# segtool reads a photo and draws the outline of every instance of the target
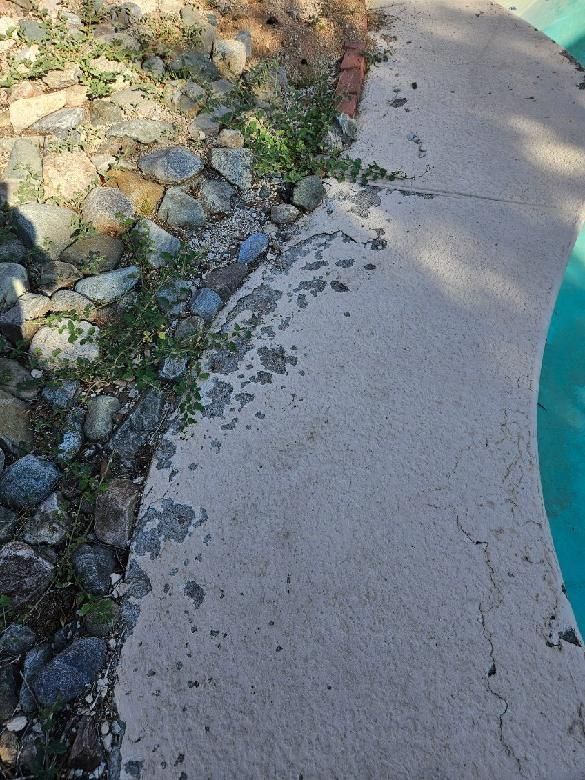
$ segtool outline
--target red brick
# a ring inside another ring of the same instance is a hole
[[[336,91],[337,94],[342,94],[359,95],[361,91],[363,79],[362,73],[357,68],[353,68],[341,72]]]
[[[358,99],[356,95],[352,95],[342,100],[338,105],[337,109],[340,113],[344,113],[351,117],[355,117],[357,111],[358,103]]]
[[[365,60],[362,55],[355,51],[349,50],[345,54],[341,64],[341,71],[355,68],[359,69],[362,76],[365,74]]]

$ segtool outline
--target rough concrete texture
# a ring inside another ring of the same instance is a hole
[[[122,652],[116,701],[126,726],[121,776],[209,778],[577,778],[585,765],[585,666],[582,649],[558,636],[576,624],[562,586],[541,497],[535,430],[538,378],[542,349],[554,300],[581,217],[585,181],[584,92],[577,89],[578,73],[552,43],[486,0],[420,0],[383,9],[382,35],[396,36],[390,61],[372,69],[367,83],[355,154],[417,177],[397,188],[330,184],[328,201],[304,224],[303,237],[279,261],[252,274],[223,319],[252,326],[254,336],[238,353],[210,357],[215,373],[205,388],[206,414],[186,439],[169,432],[150,471],[131,559],[133,575],[129,610],[136,622]],[[389,104],[399,95],[409,100],[398,109]]]

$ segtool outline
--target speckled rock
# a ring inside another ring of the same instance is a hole
[[[15,360],[7,358],[0,358],[0,383],[1,389],[23,400],[31,400],[35,398],[38,392],[38,382],[34,380],[29,371]]]
[[[165,222],[174,227],[186,230],[194,229],[205,224],[207,218],[204,210],[198,200],[188,195],[181,189],[173,187],[168,189],[164,197],[158,212],[158,216]]]
[[[299,217],[301,212],[293,204],[282,203],[272,206],[270,214],[271,221],[278,225],[286,225],[294,223]]]
[[[204,278],[205,286],[212,289],[221,297],[223,301],[227,301],[237,290],[247,276],[248,270],[244,264],[240,263],[233,263],[226,266],[209,271]]]
[[[206,321],[212,320],[223,305],[223,301],[219,294],[210,288],[205,287],[199,290],[194,294],[191,306],[191,311],[199,316]]]
[[[85,592],[95,595],[107,595],[112,588],[110,576],[115,571],[116,559],[111,550],[98,545],[82,544],[75,551],[72,559],[74,571],[80,585]]]
[[[247,264],[252,262],[265,253],[269,245],[269,238],[267,234],[263,233],[254,233],[245,240],[240,246],[238,256],[238,262],[241,263]]]
[[[72,210],[57,205],[46,203],[26,203],[13,212],[13,221],[18,234],[27,247],[36,247],[42,250],[49,259],[57,259],[61,253],[72,241],[77,222],[77,215]]]
[[[134,120],[128,120],[116,123],[109,128],[108,133],[109,137],[127,137],[137,141],[142,144],[151,144],[161,140],[171,138],[174,133],[173,127],[170,123],[162,121],[146,119],[136,119]]]
[[[23,266],[17,263],[0,263],[0,311],[6,311],[16,304],[20,296],[27,292],[29,287],[27,271]]]
[[[86,116],[86,111],[81,107],[65,107],[46,116],[34,123],[30,129],[35,132],[42,135],[54,135],[58,137],[64,137],[72,130],[84,123]]]
[[[54,705],[58,701],[65,704],[81,695],[87,686],[95,682],[105,660],[106,654],[106,643],[102,639],[91,637],[76,640],[65,650],[50,660],[37,676],[33,683],[33,689],[40,703],[44,706]]]
[[[240,76],[243,72],[246,66],[247,56],[246,46],[244,42],[240,40],[230,39],[225,40],[216,40],[213,48],[212,59],[222,74],[232,76]]]
[[[15,509],[28,509],[36,506],[49,496],[56,486],[60,478],[60,472],[51,462],[44,458],[30,454],[21,458],[5,469],[0,478],[0,500],[8,506]]]
[[[324,186],[319,176],[314,175],[306,177],[297,183],[293,191],[292,201],[294,205],[306,211],[311,211],[318,207],[324,198],[325,192]]]
[[[226,128],[219,133],[218,142],[221,147],[236,149],[242,148],[244,145],[244,136],[240,131]]]
[[[212,150],[211,157],[211,166],[230,182],[243,190],[251,189],[252,181],[252,155],[250,151],[246,149],[231,149],[217,148]]]
[[[199,195],[199,199],[205,210],[212,215],[228,215],[233,212],[232,202],[235,194],[235,190],[227,181],[207,180],[201,184]]]
[[[146,175],[164,184],[178,184],[189,180],[198,174],[203,168],[203,162],[200,157],[194,154],[184,147],[176,146],[158,150],[142,156],[138,162],[139,169]]]
[[[114,235],[119,235],[127,230],[127,224],[134,216],[134,208],[131,201],[117,188],[97,187],[89,193],[84,203],[82,212],[84,220],[93,226],[99,232],[108,233]]]
[[[0,445],[5,451],[14,455],[22,455],[32,444],[32,432],[30,424],[28,405],[8,392],[0,389]]]
[[[136,456],[142,448],[149,442],[152,435],[162,423],[163,397],[158,391],[152,390],[146,393],[128,417],[115,432],[111,442],[112,451],[118,454],[123,465],[129,467],[134,465]],[[103,541],[108,541],[101,537]]]
[[[25,625],[14,623],[7,627],[0,637],[0,655],[14,656],[24,654],[33,647],[36,641],[36,635],[34,631]]]
[[[160,268],[167,264],[169,260],[177,256],[181,248],[181,243],[179,239],[169,233],[152,221],[147,219],[143,219],[138,222],[132,232],[138,237],[140,242],[144,247],[145,258],[153,268]]]
[[[131,533],[140,496],[139,488],[128,480],[120,479],[112,479],[109,484],[106,491],[97,497],[95,512],[95,534],[100,541],[113,546],[124,548],[129,544]]]
[[[108,439],[113,430],[114,418],[120,408],[120,402],[116,397],[104,395],[99,395],[89,400],[83,429],[86,437],[91,441],[104,441]]]
[[[70,287],[78,280],[82,277],[81,273],[74,265],[58,260],[43,262],[32,267],[32,273],[35,287],[46,295],[51,295],[59,289]]]
[[[167,356],[164,361],[159,371],[159,377],[168,381],[175,381],[185,375],[188,365],[188,360],[184,358]]]
[[[29,350],[31,354],[43,365],[50,367],[57,367],[64,364],[76,362],[80,360],[94,361],[99,357],[99,348],[96,342],[99,332],[99,328],[86,321],[73,321],[65,318],[56,326],[43,326],[33,337]],[[69,342],[69,331],[70,327],[76,334],[76,338],[73,342]],[[81,343],[86,339],[90,339],[85,343]]]
[[[48,496],[39,506],[33,517],[28,520],[23,529],[23,540],[32,545],[56,545],[61,543],[65,537],[68,529],[69,520],[64,502],[61,495],[55,492]]]
[[[57,382],[53,385],[46,385],[42,391],[42,396],[44,401],[54,407],[60,409],[67,409],[72,403],[79,387],[79,382],[72,380],[66,380],[61,382]]]
[[[81,294],[93,301],[99,303],[110,303],[120,298],[135,287],[139,280],[140,276],[139,267],[134,265],[90,277],[86,277],[78,282],[75,287],[76,292]]]
[[[82,319],[89,321],[93,321],[97,315],[97,310],[93,303],[86,297],[72,290],[66,289],[55,292],[50,299],[51,303],[50,308],[50,312],[72,313]]]
[[[124,243],[118,238],[105,235],[93,235],[77,240],[66,249],[61,256],[62,260],[77,267],[84,274],[97,274],[112,270],[118,266],[124,250]]]
[[[53,565],[28,545],[21,542],[11,542],[0,548],[0,581],[2,585],[2,593],[10,598],[13,606],[17,607],[25,603],[32,597],[41,593],[50,584],[54,571]]]

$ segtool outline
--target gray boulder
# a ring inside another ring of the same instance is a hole
[[[51,493],[40,505],[32,518],[27,521],[23,530],[23,540],[32,545],[47,545],[51,546],[60,544],[66,536],[69,520],[63,500],[59,493]]]
[[[18,300],[29,288],[28,276],[25,268],[20,264],[8,262],[10,263],[0,263],[0,311],[5,311],[14,306]]]
[[[140,269],[134,265],[79,280],[75,286],[75,291],[97,303],[110,303],[120,298],[134,288],[140,279]]]
[[[134,218],[134,208],[132,203],[118,188],[98,187],[90,192],[84,203],[82,212],[84,220],[95,227],[98,232],[109,233],[115,235],[122,233],[127,229],[127,223]]]
[[[80,384],[75,380],[65,380],[51,385],[46,385],[42,391],[42,397],[45,402],[58,409],[66,409],[72,404]]]
[[[237,77],[241,75],[245,69],[247,58],[247,48],[245,43],[241,40],[230,39],[228,40],[217,40],[214,45],[212,56],[212,60],[223,75]]]
[[[83,428],[86,437],[91,441],[107,441],[113,430],[114,418],[120,408],[120,403],[118,399],[112,396],[100,395],[89,400]]]
[[[213,81],[221,78],[221,73],[216,64],[210,60],[206,54],[191,50],[178,55],[169,65],[170,70],[185,75],[197,81]]]
[[[11,542],[0,548],[0,581],[2,585],[2,593],[10,598],[12,606],[16,608],[27,602],[34,596],[38,596],[50,585],[54,572],[54,566],[31,547],[21,542]]]
[[[172,279],[157,290],[156,295],[157,303],[161,311],[171,317],[178,316],[183,313],[186,307],[186,303],[191,296],[191,285],[187,280],[177,279]]]
[[[292,199],[294,205],[306,211],[311,211],[318,207],[322,201],[325,195],[325,188],[319,176],[314,175],[306,177],[298,182],[294,188]]]
[[[5,469],[0,478],[0,500],[13,509],[29,509],[36,506],[49,496],[56,486],[61,476],[57,468],[49,461],[34,455],[29,454],[21,458]]]
[[[85,592],[95,595],[107,595],[112,588],[110,576],[115,571],[116,559],[111,550],[98,545],[82,544],[75,551],[72,559],[74,571],[78,581]]]
[[[300,215],[299,209],[294,205],[286,203],[282,203],[273,206],[271,209],[270,216],[272,222],[279,225],[286,225],[294,223]]]
[[[31,400],[35,398],[38,392],[38,382],[32,378],[31,373],[16,361],[16,360],[5,358],[0,358],[0,388],[5,391],[23,400]]]
[[[33,268],[35,287],[46,295],[51,295],[58,290],[73,285],[82,275],[80,271],[73,265],[59,260],[54,260],[40,263]]]
[[[226,181],[207,180],[202,183],[200,190],[199,198],[205,210],[212,215],[228,215],[232,213],[232,203],[235,193],[235,189]]]
[[[118,454],[123,465],[127,467],[133,466],[139,450],[147,444],[155,430],[162,424],[163,400],[163,395],[157,391],[151,389],[143,397],[128,417],[116,431],[111,442],[112,450]],[[102,538],[102,542],[107,540]]]
[[[47,663],[33,681],[33,690],[42,706],[51,706],[59,702],[63,704],[73,700],[82,694],[87,686],[95,682],[104,663],[106,655],[106,644],[104,640],[94,637],[75,640],[67,649],[60,653]]]
[[[195,229],[202,226],[206,221],[206,215],[204,210],[198,200],[194,199],[179,188],[173,187],[168,189],[159,208],[158,215],[165,222],[174,227],[188,230]]]
[[[77,216],[72,210],[49,203],[26,203],[13,211],[13,221],[16,231],[26,246],[39,248],[51,259],[56,260],[62,252],[71,242],[77,222]]]
[[[143,251],[146,259],[153,268],[160,268],[167,264],[168,260],[176,257],[181,249],[181,243],[179,239],[169,233],[152,221],[147,219],[142,219],[136,225],[133,231],[139,239]]]
[[[118,238],[106,235],[93,235],[76,241],[65,250],[61,256],[62,260],[77,267],[84,274],[97,274],[115,269],[121,260],[124,249],[124,243]]]
[[[109,137],[125,137],[130,138],[142,144],[151,144],[173,136],[174,132],[173,126],[169,123],[162,121],[146,119],[137,119],[119,122],[111,126],[108,132]]]
[[[218,293],[206,287],[199,290],[194,294],[191,306],[191,311],[207,322],[213,319],[223,305],[222,299]]]
[[[113,479],[108,485],[107,490],[98,496],[95,509],[95,534],[100,541],[113,546],[123,548],[128,546],[131,536],[132,529],[140,496],[139,488],[128,480],[120,479]],[[138,437],[144,431],[136,431]]]
[[[44,326],[39,329],[32,339],[29,349],[30,354],[41,364],[46,367],[55,368],[80,361],[95,361],[99,356],[99,348],[97,341],[99,334],[99,328],[86,321],[75,321],[65,318],[54,326]]]
[[[65,136],[72,130],[83,124],[86,116],[85,110],[80,107],[66,107],[52,113],[40,119],[32,125],[30,129],[42,135],[54,135],[60,137]]]
[[[203,169],[203,162],[200,157],[194,154],[184,147],[175,146],[158,150],[142,156],[138,162],[139,169],[146,175],[164,184],[178,184],[190,180]]]
[[[6,451],[14,455],[21,455],[29,449],[32,444],[32,430],[30,425],[28,405],[8,392],[0,389],[0,446]]]
[[[211,166],[230,182],[243,190],[251,189],[252,183],[252,153],[247,149],[235,149],[217,148],[212,150],[211,159]]]
[[[0,655],[9,656],[16,656],[25,653],[33,647],[36,641],[36,635],[34,631],[25,625],[13,623],[7,627],[0,637]]]

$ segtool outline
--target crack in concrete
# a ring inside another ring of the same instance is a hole
[[[489,679],[497,674],[497,668],[494,643],[490,632],[487,627],[486,620],[486,613],[492,611],[502,604],[503,596],[496,579],[495,571],[489,555],[489,541],[474,539],[462,524],[459,514],[455,513],[457,527],[470,543],[481,547],[485,563],[488,570],[491,584],[498,597],[498,602],[485,611],[481,600],[478,604],[483,634],[489,646],[491,665],[486,678],[486,687],[489,693],[502,703],[503,708],[498,717],[498,727],[500,741],[506,752],[517,764],[518,770],[522,775],[522,767],[521,762],[511,746],[506,740],[504,734],[504,718],[509,709],[509,703],[506,698],[495,689]]]

